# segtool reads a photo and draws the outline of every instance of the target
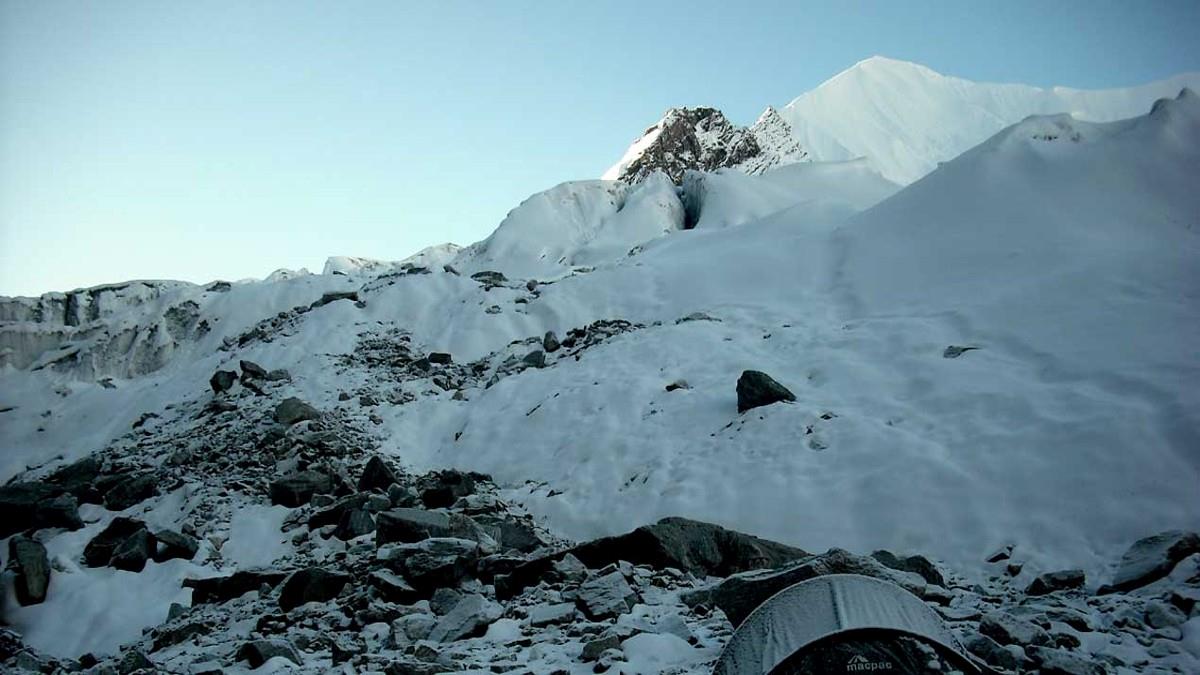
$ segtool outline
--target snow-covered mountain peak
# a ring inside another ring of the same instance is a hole
[[[1094,91],[1057,87],[1046,89],[1020,84],[981,83],[939,73],[919,64],[876,56],[858,63],[797,98],[780,110],[780,116],[790,124],[794,136],[816,162],[866,157],[871,165],[891,180],[907,185],[954,157],[1029,116],[1068,113],[1080,120],[1104,122],[1144,115],[1155,99],[1175,95],[1182,87],[1200,85],[1200,73],[1184,74],[1138,87]]]

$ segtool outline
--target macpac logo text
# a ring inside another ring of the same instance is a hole
[[[846,665],[846,671],[856,673],[869,673],[877,671],[892,670],[893,664],[889,662],[881,662],[871,661],[861,654],[857,654],[850,658]]]

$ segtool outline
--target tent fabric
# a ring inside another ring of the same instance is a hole
[[[961,658],[961,666],[971,673],[977,672],[956,638],[946,627],[938,615],[916,596],[890,582],[860,575],[841,574],[817,577],[786,588],[765,601],[738,627],[714,668],[714,675],[768,675],[792,656],[827,638],[855,631],[875,631],[882,635],[902,634],[918,638]]]

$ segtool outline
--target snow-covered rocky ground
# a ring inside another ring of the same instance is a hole
[[[707,672],[732,629],[718,580],[763,560],[637,559],[636,547],[599,543],[562,558],[568,545],[680,515],[782,542],[770,562],[807,570],[863,572],[898,580],[936,606],[971,650],[999,668],[1056,672],[1195,672],[1200,669],[1200,540],[1180,533],[1128,547],[1158,532],[1200,530],[1200,222],[1200,99],[1188,90],[1133,119],[1091,124],[1064,115],[1024,119],[904,188],[878,174],[870,160],[790,164],[756,177],[729,170],[683,177],[567,183],[534,196],[513,210],[488,239],[460,250],[442,246],[402,263],[333,258],[323,274],[278,274],[258,283],[133,282],[35,298],[0,298],[0,472],[6,560],[20,559],[22,573],[6,575],[4,617],[33,653],[12,657],[7,666],[110,664],[178,672],[273,670],[421,672]],[[796,399],[740,412],[735,384],[745,370],[766,371]],[[44,602],[21,604],[38,567],[42,546],[51,572]],[[714,531],[688,523],[688,538],[711,541]],[[0,657],[18,653],[15,634],[5,633]],[[234,581],[182,585],[183,581],[235,574]]]

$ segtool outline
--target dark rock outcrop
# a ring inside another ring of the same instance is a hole
[[[1194,532],[1168,531],[1136,541],[1122,557],[1113,581],[1099,590],[1100,593],[1123,592],[1144,586],[1168,575],[1177,563],[1192,554],[1200,552],[1200,534]]]
[[[270,486],[270,498],[272,504],[282,505],[291,508],[295,508],[308,504],[315,494],[328,494],[333,492],[333,480],[327,473],[309,470],[295,473],[272,482]]]
[[[792,402],[796,400],[792,392],[765,373],[753,370],[747,370],[742,373],[737,382],[737,388],[738,412],[743,413],[754,408],[780,402]]]
[[[309,602],[324,602],[336,597],[350,580],[350,575],[340,571],[333,571],[318,567],[310,567],[293,573],[284,583],[280,591],[279,605],[282,610],[287,611]]]
[[[295,397],[289,397],[277,405],[274,411],[274,420],[279,423],[288,426],[304,421],[320,419],[320,412],[312,406]]]
[[[83,524],[78,515],[76,499],[69,494],[62,494],[61,487],[42,482],[13,483],[0,487],[0,537],[5,537],[24,530],[57,527],[73,530],[81,528]]]
[[[616,178],[632,183],[640,182],[656,171],[663,171],[675,184],[679,184],[688,170],[711,171],[740,164],[763,153],[750,129],[737,127],[729,122],[719,110],[705,107],[669,109],[658,123],[646,130],[644,135],[657,134],[636,158],[624,166]]]
[[[392,468],[378,455],[374,455],[367,462],[359,479],[358,486],[359,491],[381,490],[386,491],[390,486],[399,482],[398,478]]]
[[[1074,569],[1045,573],[1040,575],[1027,587],[1026,594],[1035,596],[1044,595],[1056,591],[1078,589],[1083,588],[1085,581],[1085,574],[1082,570]]]
[[[713,524],[676,517],[669,517],[622,535],[594,540],[572,548],[571,553],[591,568],[599,568],[621,560],[658,568],[672,567],[701,576],[723,576],[756,569],[775,567],[810,555],[800,549],[723,528]]]
[[[238,375],[236,371],[231,371],[217,370],[210,379],[209,383],[211,388],[215,394],[220,394],[230,390],[237,381]]]
[[[24,536],[15,536],[9,539],[7,567],[15,573],[14,587],[19,604],[26,606],[42,603],[45,599],[51,575],[51,570],[45,546],[39,542]]]
[[[221,603],[240,596],[251,591],[256,591],[265,585],[269,587],[274,587],[290,574],[286,571],[270,570],[243,570],[230,575],[197,579],[185,579],[182,583],[183,587],[193,589],[192,599],[193,604],[214,603]]]

